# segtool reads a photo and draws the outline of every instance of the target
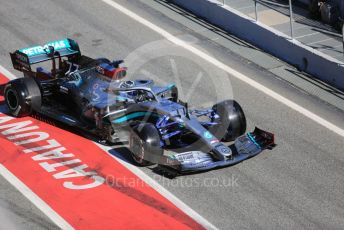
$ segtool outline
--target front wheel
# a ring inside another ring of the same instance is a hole
[[[160,145],[160,136],[157,129],[153,124],[147,123],[141,123],[141,124],[134,126],[131,132],[129,142],[129,146],[131,153],[131,155],[136,164],[140,166],[146,166],[154,164],[150,161],[144,160],[146,159],[159,157],[163,155],[163,150]]]
[[[212,109],[219,116],[214,120],[217,124],[210,128],[210,131],[220,140],[227,141],[225,142],[234,141],[238,137],[245,133],[246,129],[246,119],[243,111],[239,103],[234,100],[226,100],[214,105]]]

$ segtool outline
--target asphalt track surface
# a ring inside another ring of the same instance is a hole
[[[232,97],[242,105],[247,117],[249,130],[257,126],[275,133],[276,137],[277,147],[271,151],[266,151],[256,157],[232,167],[181,177],[171,180],[161,177],[151,168],[141,168],[142,171],[162,185],[219,229],[236,229],[240,228],[259,229],[342,229],[344,225],[344,171],[344,145],[343,137],[318,124],[301,114],[228,74],[188,51],[173,44],[160,35],[124,14],[101,1],[39,1],[1,0],[0,15],[0,64],[15,74],[20,75],[12,69],[8,52],[24,47],[66,37],[70,37],[77,40],[84,54],[94,57],[130,58],[136,55],[143,61],[139,68],[129,61],[130,78],[136,78],[145,75],[161,83],[176,82],[183,92],[181,97],[188,100],[191,105],[209,105],[224,97]],[[268,71],[231,52],[217,43],[204,37],[204,30],[195,31],[186,17],[184,23],[165,16],[158,1],[115,1],[181,39],[185,40],[231,67],[343,129],[344,125],[343,111],[280,80]],[[56,227],[50,220],[3,179],[1,179],[0,218],[9,221],[0,223],[13,229],[28,228],[52,228]],[[116,156],[126,161],[125,151],[114,149]],[[145,214],[139,213],[143,219]]]

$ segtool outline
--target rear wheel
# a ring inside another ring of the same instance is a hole
[[[6,103],[9,109],[10,115],[17,117],[22,117],[27,116],[31,114],[33,110],[39,111],[41,104],[41,93],[39,88],[37,84],[34,79],[30,78],[21,78],[10,81],[5,87],[4,94]]]
[[[238,137],[245,133],[246,129],[246,119],[243,111],[239,103],[234,100],[227,100],[214,105],[212,109],[220,116],[214,121],[219,124],[210,128],[210,131],[220,140],[227,141],[225,142],[234,141]]]
[[[135,163],[141,166],[146,166],[154,164],[149,161],[145,160],[145,158],[156,157],[162,156],[163,150],[160,145],[160,136],[157,129],[153,124],[147,123],[142,123],[135,126],[132,131],[130,135],[129,146],[133,160],[135,161]]]

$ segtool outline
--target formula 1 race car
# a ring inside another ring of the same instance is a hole
[[[257,128],[252,132],[245,134],[246,128],[246,118],[240,105],[235,100],[228,100],[217,103],[212,108],[202,109],[189,109],[188,104],[178,100],[178,88],[173,84],[166,86],[156,86],[152,80],[122,80],[126,75],[126,67],[120,67],[122,60],[112,61],[105,58],[94,59],[81,54],[78,44],[70,39],[58,40],[42,46],[38,46],[17,50],[10,54],[14,68],[24,73],[24,78],[20,78],[10,81],[5,87],[4,92],[5,100],[11,114],[17,117],[39,114],[48,117],[96,136],[101,140],[110,143],[127,143],[133,159],[139,165],[143,166],[155,163],[182,173],[200,171],[235,164],[258,154],[264,150],[274,145],[274,135],[270,133]],[[33,65],[48,61],[52,62],[52,69],[48,70],[42,67],[32,70]],[[220,141],[235,143],[229,146]]]

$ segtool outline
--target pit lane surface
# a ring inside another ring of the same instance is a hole
[[[200,174],[177,178],[172,182],[161,177],[148,168],[142,170],[161,184],[217,227],[222,229],[233,228],[321,228],[340,228],[344,225],[343,220],[344,213],[343,196],[343,138],[273,99],[232,77],[228,76],[233,90],[234,98],[241,103],[246,113],[250,130],[256,125],[275,133],[278,146],[272,151],[267,151],[256,157],[236,166]],[[68,36],[77,40],[84,54],[95,57],[100,56],[123,58],[138,48],[155,41],[160,41],[164,38],[118,11],[101,2],[89,1],[47,1],[41,2],[1,1],[1,32],[0,60],[2,65],[12,71],[8,52],[32,44],[40,43]],[[219,45],[203,37],[199,32],[194,32],[152,8],[154,1],[117,1],[121,4],[175,35],[184,39],[191,41],[228,65],[281,94],[338,126],[343,128],[343,113],[313,97],[309,96],[278,80],[270,73],[235,56]],[[199,66],[190,64],[184,66],[185,58],[164,56],[147,62],[143,69],[145,73],[151,73],[163,82],[174,82],[178,72],[181,85],[187,97],[187,89],[192,89],[193,82],[198,82]],[[222,83],[212,75],[204,75],[190,98],[190,104],[198,105],[216,99],[215,88]],[[209,66],[205,61],[180,48],[183,55]],[[19,202],[24,207],[29,207],[28,202]]]

